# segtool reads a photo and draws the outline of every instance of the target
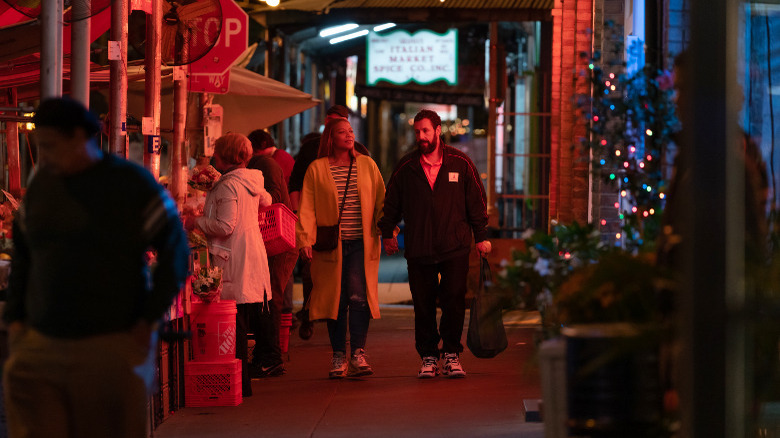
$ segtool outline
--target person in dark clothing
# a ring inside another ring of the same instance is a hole
[[[302,139],[302,143],[296,158],[289,181],[289,192],[293,211],[297,213],[300,194],[302,190],[305,174],[311,162],[318,158],[321,134],[317,133],[309,133]],[[302,280],[304,304],[296,316],[300,322],[299,335],[302,339],[307,340],[313,335],[313,323],[308,317],[307,306],[310,294],[313,287],[310,271],[310,262],[301,258],[299,263]],[[348,120],[349,109],[341,105],[334,105],[327,110],[325,124],[334,119],[341,119]],[[365,146],[356,141],[354,145],[355,151],[364,155],[371,156]]]
[[[36,126],[34,135],[38,148],[38,162],[13,228],[14,249],[8,299],[3,316],[8,328],[10,353],[3,376],[10,436],[41,437],[71,437],[92,436],[137,437],[146,435],[147,388],[153,379],[157,338],[155,328],[188,276],[190,251],[175,203],[147,170],[114,156],[102,153],[94,138],[100,131],[100,122],[82,104],[67,98],[56,98],[43,101],[33,119]],[[147,252],[156,251],[154,269],[150,269]]]
[[[274,324],[274,334],[273,341],[279,346],[279,336],[280,330],[285,329],[289,330],[289,327],[281,328],[281,314],[292,312],[292,300],[287,298],[285,291],[298,257],[297,248],[293,248],[288,251],[268,256],[268,263],[271,279],[272,301],[273,305],[271,311]],[[247,168],[261,170],[264,176],[264,184],[266,191],[270,193],[274,204],[280,203],[291,209],[291,206],[287,186],[281,166],[269,155],[263,153],[265,143],[273,144],[273,139],[267,132],[258,130],[253,132],[250,138],[254,155],[247,164]],[[283,374],[284,370],[282,363],[272,367],[264,367],[257,361],[254,369],[255,375],[259,377],[276,376]]]
[[[415,336],[416,348],[423,362],[417,377],[432,378],[439,374],[439,340],[443,341],[444,364],[443,373],[450,377],[462,377],[466,375],[459,361],[459,353],[463,351],[461,339],[465,313],[465,299],[472,235],[480,255],[485,256],[491,251],[491,244],[486,238],[488,221],[485,191],[475,165],[465,154],[441,142],[441,120],[435,112],[422,109],[414,118],[414,127],[418,148],[402,158],[396,166],[388,183],[382,218],[378,223],[386,252],[391,255],[399,250],[394,228],[403,219],[405,223],[405,256],[407,260],[410,286],[415,312]],[[438,330],[436,320],[436,302],[438,298],[443,313]]]

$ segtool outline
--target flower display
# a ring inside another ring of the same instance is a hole
[[[210,190],[216,182],[221,176],[221,173],[212,166],[210,164],[199,169],[197,168],[193,169],[193,173],[187,183],[192,187],[199,190],[206,191]]]
[[[222,268],[216,267],[205,268],[205,267],[199,270],[197,274],[192,277],[192,281],[193,293],[200,299],[205,302],[209,302],[218,298],[222,288]]]

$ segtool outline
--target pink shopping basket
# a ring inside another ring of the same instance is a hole
[[[295,237],[295,225],[297,218],[293,212],[283,204],[277,203],[259,210],[259,225],[267,253],[270,256],[276,255],[294,248],[296,244]]]
[[[236,317],[237,309],[235,300],[222,300],[206,303],[199,303],[193,302],[190,317],[193,334],[192,339],[194,361],[222,361],[235,359],[236,331]]]
[[[185,407],[236,406],[242,403],[242,389],[241,362],[238,358],[227,361],[217,362],[191,362],[185,363],[184,371],[185,383]]]

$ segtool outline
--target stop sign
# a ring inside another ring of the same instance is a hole
[[[232,64],[247,49],[248,35],[248,15],[232,0],[219,0],[222,11],[222,28],[218,40],[215,45],[207,54],[190,65],[190,74],[205,74],[220,75],[227,71]]]

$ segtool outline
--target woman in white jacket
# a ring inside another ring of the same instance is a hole
[[[242,360],[242,376],[243,396],[251,396],[251,384],[250,369],[247,360],[247,332],[255,333],[256,339],[255,355],[254,367],[275,367],[279,375],[284,372],[278,340],[273,339],[272,298],[266,251],[258,224],[258,209],[271,204],[271,196],[264,188],[263,173],[258,170],[245,168],[252,155],[251,143],[245,135],[230,133],[216,139],[214,153],[214,166],[223,174],[206,196],[204,215],[193,220],[188,219],[185,225],[187,229],[198,228],[206,235],[212,264],[223,269],[221,300],[235,300],[237,304],[236,345],[236,357]]]

